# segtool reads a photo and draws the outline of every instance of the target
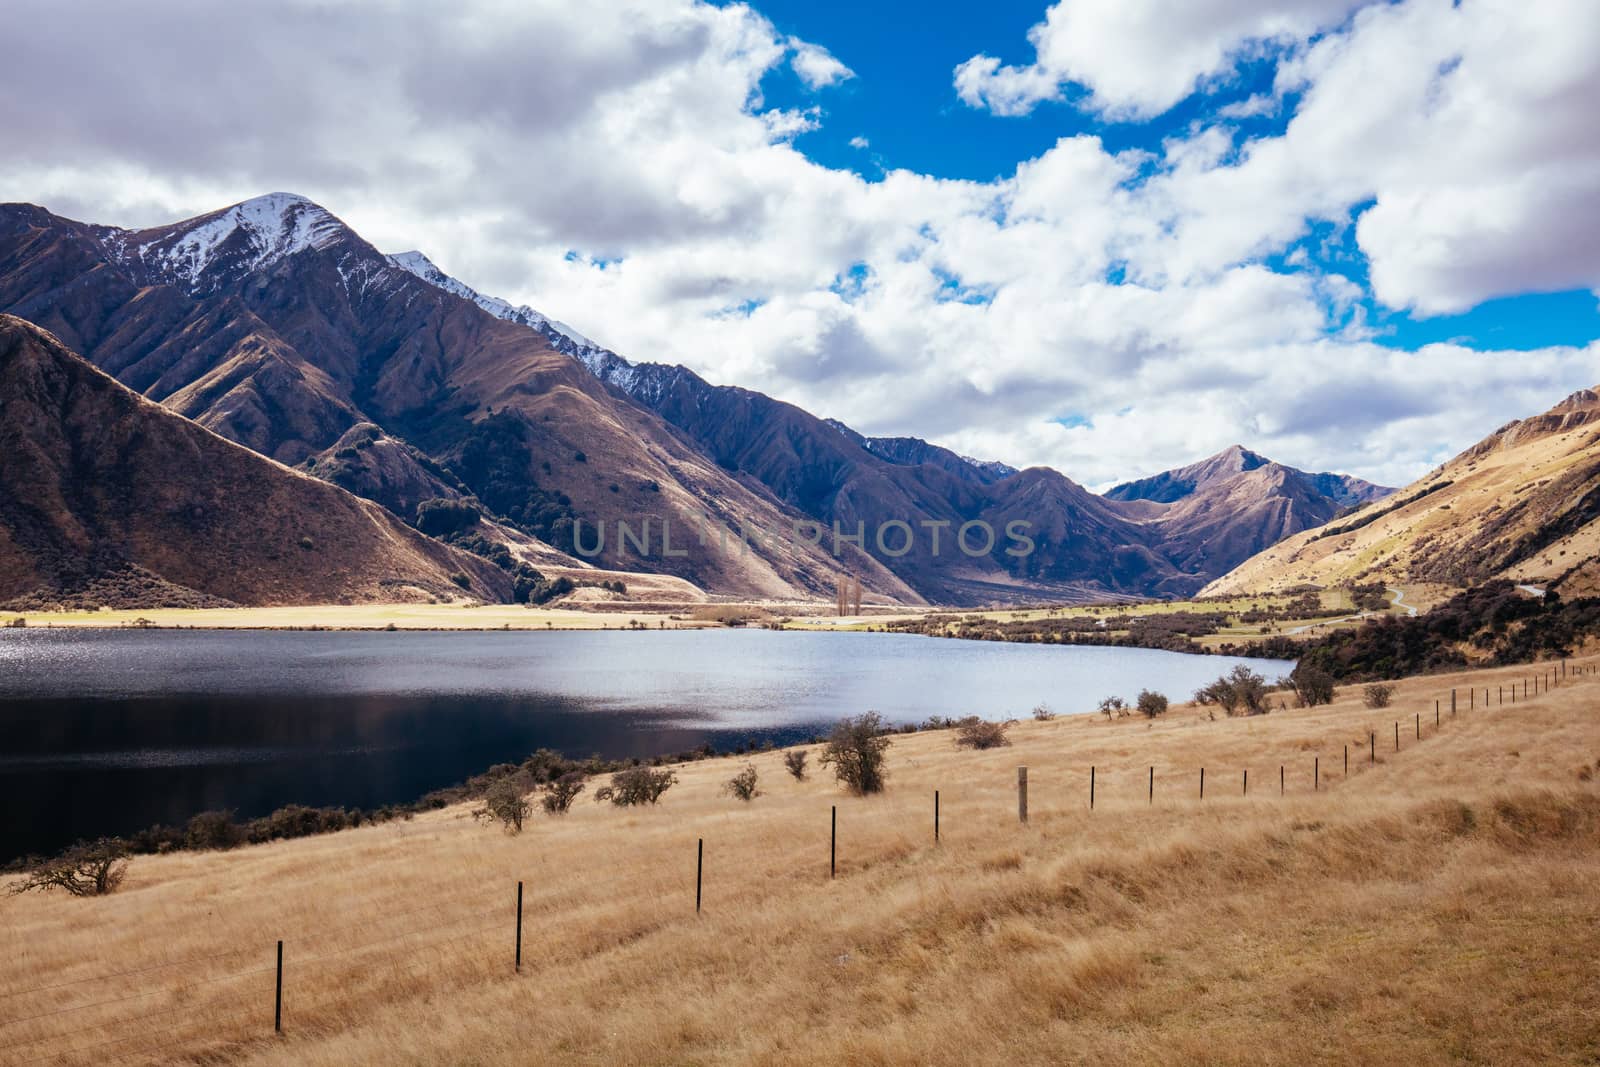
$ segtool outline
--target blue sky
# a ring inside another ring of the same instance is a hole
[[[1158,154],[1167,138],[1182,136],[1193,124],[1213,119],[1221,108],[1271,91],[1276,67],[1271,62],[1243,63],[1213,92],[1193,95],[1169,111],[1148,120],[1106,121],[1067,102],[1046,102],[1023,116],[999,116],[964,105],[952,87],[951,71],[976,52],[992,53],[1008,63],[1025,63],[1032,57],[1026,34],[1044,15],[1040,0],[998,0],[976,5],[936,0],[918,5],[912,18],[898,5],[845,3],[838,0],[766,0],[755,5],[783,33],[824,45],[857,75],[825,93],[821,128],[795,138],[795,148],[824,166],[851,170],[869,181],[896,167],[949,178],[989,181],[1010,175],[1019,160],[1038,157],[1062,138],[1086,134],[1100,137],[1110,152],[1136,148]],[[1408,350],[1443,341],[1480,350],[1528,350],[1556,346],[1583,346],[1600,338],[1600,300],[1587,288],[1499,296],[1458,314],[1424,315],[1384,306],[1368,292],[1360,306],[1378,344]],[[1353,242],[1353,226],[1330,246],[1327,224],[1308,223],[1306,237],[1270,260],[1281,270],[1288,252],[1303,248],[1316,269],[1337,268],[1366,288],[1366,264]],[[790,68],[780,67],[762,83],[768,105],[804,108],[817,100]],[[1246,137],[1279,136],[1292,116],[1296,97],[1290,95],[1278,114],[1244,120],[1239,126]],[[865,150],[850,144],[858,136],[868,140]]]

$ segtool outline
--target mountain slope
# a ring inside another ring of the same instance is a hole
[[[225,440],[118,384],[30,322],[0,314],[0,602],[18,600],[116,602],[118,591],[137,590],[138,607],[160,602],[258,605],[402,600],[463,594],[452,574],[462,574],[471,593],[486,599],[507,599],[511,590],[506,575],[478,558],[422,536],[380,507]]]
[[[1257,555],[1206,588],[1207,595],[1269,590],[1307,583],[1327,586],[1349,581],[1425,582],[1464,587],[1500,576],[1523,582],[1561,582],[1566,588],[1592,588],[1600,545],[1600,394],[1584,389],[1542,414],[1508,424],[1389,499],[1371,504],[1321,530],[1302,533]]]
[[[846,546],[842,560],[794,539],[745,541],[741,532],[787,530],[798,517],[759,485],[721,469],[661,418],[601,382],[535,328],[499,317],[398,267],[323,209],[297,196],[273,194],[169,226],[135,232],[71,222],[29,205],[0,206],[0,307],[56,330],[119,380],[234,440],[286,462],[321,461],[351,429],[365,422],[430,458],[495,515],[569,553],[580,524],[613,532],[592,560],[601,565],[674,574],[719,592],[768,597],[825,594],[841,569],[856,572],[870,591],[913,602],[917,594],[865,554]],[[415,466],[401,462],[375,466],[350,483],[371,498],[409,507],[420,487]],[[654,523],[656,548],[646,557],[619,547],[615,522]],[[709,535],[685,556],[667,556],[658,549],[663,521],[670,522],[678,546],[701,529]]]

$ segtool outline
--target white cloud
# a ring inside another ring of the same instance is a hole
[[[1395,353],[1343,323],[1360,287],[1303,252],[1278,272],[1261,262],[1305,233],[1308,218],[1332,219],[1365,255],[1380,299],[1433,312],[1524,289],[1597,284],[1596,60],[1583,45],[1600,37],[1589,1],[1411,0],[1368,10],[1316,42],[1290,45],[1278,80],[1300,100],[1284,132],[1245,142],[1226,115],[1146,151],[1110,152],[1096,136],[1067,137],[996,182],[957,181],[900,170],[874,182],[809,161],[789,140],[822,120],[821,112],[769,107],[762,79],[800,51],[754,10],[669,0],[443,8],[245,7],[229,25],[196,20],[175,0],[131,7],[106,0],[81,18],[90,35],[53,18],[47,0],[12,0],[31,37],[0,69],[0,113],[8,117],[0,199],[26,199],[89,221],[155,225],[278,188],[311,195],[385,250],[417,248],[475,288],[540,308],[633,359],[683,362],[716,381],[758,388],[874,433],[912,433],[1015,464],[1048,463],[1091,485],[1146,473],[1241,442],[1287,462],[1402,482],[1505,421],[1600,380],[1600,347],[1480,354],[1448,345]],[[1233,18],[1212,51],[1173,53],[1185,74],[1167,84],[1088,82],[1106,107],[1150,107],[1223,69],[1210,60],[1262,35],[1264,4],[1207,0],[1196,9]],[[1159,55],[1173,32],[1139,2],[1120,23],[1112,52]],[[1330,3],[1279,5],[1309,26],[1335,16]]]
[[[980,53],[955,69],[955,83],[959,96],[972,107],[986,107],[1000,115],[1024,115],[1040,102],[1061,99],[1066,85],[1078,85],[1089,91],[1086,107],[1114,118],[1139,118],[1161,114],[1197,90],[1207,80],[1226,74],[1241,54],[1298,43],[1317,30],[1338,24],[1350,12],[1371,0],[1141,0],[1058,0],[1027,36],[1035,51],[1035,62],[1021,66],[1002,65],[1000,59]]]
[[[824,88],[855,77],[855,73],[822,46],[790,37],[788,44],[794,50],[789,64],[796,74],[812,90]]]
[[[849,142],[850,146],[857,149],[866,149],[871,146],[868,138],[858,135],[851,138]]]

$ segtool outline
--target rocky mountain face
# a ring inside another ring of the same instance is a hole
[[[74,354],[47,332],[18,318],[0,314],[0,603],[129,606],[260,605],[411,600],[471,595],[490,600],[506,599],[511,587],[506,574],[484,560],[421,535],[378,505],[271,461],[137,395]]]
[[[568,560],[609,531],[601,549],[581,554],[601,566],[676,575],[715,592],[757,597],[827,596],[840,572],[859,575],[869,592],[894,600],[960,603],[1115,595],[1185,595],[1279,538],[1320,523],[1378,488],[1342,476],[1302,474],[1240,449],[1097,497],[1055,471],[971,459],[915,438],[872,438],[757,392],[709,383],[685,367],[630,361],[532,309],[482,294],[444,273],[419,251],[383,256],[323,208],[291,194],[271,194],[183,222],[138,232],[75,222],[30,205],[0,205],[0,310],[38,322],[127,386],[225,437],[381,504],[410,522],[430,499],[471,503],[493,520],[486,528],[541,542],[543,554]],[[645,519],[656,521],[652,549],[641,554],[637,534]],[[672,526],[676,556],[661,551],[661,520]],[[631,525],[632,544],[622,544],[617,522]]]
[[[1465,588],[1495,577],[1592,594],[1600,589],[1600,394],[1588,389],[1576,392],[1544,413],[1507,424],[1415,483],[1316,530],[1301,533],[1263,551],[1208,587],[1207,592],[1227,593],[1277,589],[1308,583],[1326,586],[1348,581],[1418,582]]]

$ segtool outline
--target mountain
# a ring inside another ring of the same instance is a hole
[[[1233,480],[1239,475],[1266,468],[1285,473],[1288,480],[1296,481],[1295,489],[1311,496],[1324,497],[1343,509],[1381,498],[1394,490],[1347,475],[1324,473],[1311,474],[1278,464],[1239,445],[1235,445],[1205,460],[1144,479],[1121,484],[1106,492],[1107,499],[1119,501],[1147,500],[1159,503],[1173,503]]]
[[[413,600],[471,594],[487,600],[507,600],[511,585],[505,573],[475,556],[424,537],[384,509],[315,478],[290,470],[143,398],[75,355],[46,331],[13,316],[0,315],[0,602],[151,605],[256,605]]]
[[[787,504],[831,527],[836,522],[846,529],[900,520],[919,530],[928,524],[986,521],[997,530],[1018,519],[1040,534],[1028,559],[1006,556],[1003,545],[980,560],[934,552],[931,541],[917,542],[906,555],[882,561],[929,600],[964,603],[1051,597],[1079,599],[1107,594],[1184,596],[1282,538],[1324,523],[1346,509],[1392,491],[1346,475],[1305,473],[1236,446],[1197,464],[1121,486],[1098,498],[1058,473],[1041,468],[1024,479],[1008,464],[975,460],[914,437],[872,437],[749,389],[712,385],[684,366],[631,362],[532,310],[480,293],[445,273],[415,252],[393,259],[427,280],[500,316],[565,340],[563,349],[594,373],[685,432],[722,467],[755,478]]]
[[[1139,514],[1159,531],[1157,539],[1165,556],[1183,573],[1211,576],[1224,574],[1260,551],[1302,531],[1321,526],[1352,507],[1387,496],[1394,491],[1348,475],[1303,472],[1236,445],[1198,463],[1114,487],[1105,498],[1123,505],[1126,512]]]
[[[1348,582],[1420,582],[1465,587],[1496,577],[1591,592],[1597,588],[1600,533],[1600,393],[1582,389],[1542,414],[1507,424],[1418,481],[1319,530],[1302,533],[1255,556],[1205,589],[1207,595],[1280,589],[1306,583],[1327,586]]]
[[[596,376],[677,427],[722,469],[756,480],[781,501],[830,531],[866,532],[868,549],[922,597],[939,602],[980,603],[998,600],[1175,594],[1197,588],[1205,579],[1179,574],[1151,543],[1151,530],[1059,473],[1039,467],[1022,473],[1002,464],[975,461],[916,438],[868,438],[836,420],[824,420],[796,406],[745,388],[713,385],[683,366],[629,361],[611,351],[572,340],[571,355]],[[416,254],[394,259],[446,291],[455,293],[506,319],[538,326],[552,321],[535,312],[477,292]],[[1034,533],[1034,551],[1025,557],[1006,554],[1020,545],[1003,534],[1010,522],[1025,522]],[[996,533],[992,544],[969,530],[968,555],[953,539],[964,523],[983,523]],[[885,545],[873,543],[878,530],[885,530]]]
[[[538,562],[675,575],[715,594],[779,599],[830,595],[840,573],[855,574],[880,601],[946,603],[1187,595],[1277,539],[1318,524],[1380,488],[1340,476],[1302,474],[1241,449],[1098,497],[1056,471],[975,460],[914,437],[870,437],[753,390],[711,384],[686,367],[628,360],[532,308],[485,295],[446,274],[419,251],[384,256],[327,210],[294,194],[274,193],[166,226],[133,230],[70,221],[30,204],[0,205],[0,310],[37,322],[128,387],[222,436],[379,504],[415,526],[425,505],[478,510],[476,548]],[[673,552],[662,551],[662,525],[672,528]]]
[[[324,209],[297,195],[271,194],[169,226],[132,231],[65,220],[33,205],[0,205],[0,309],[41,324],[129,387],[228,438],[282,462],[324,469],[340,458],[350,487],[407,514],[424,491],[470,498],[489,515],[568,554],[581,523],[592,548],[599,527],[612,533],[591,561],[609,567],[674,574],[721,593],[778,598],[827,594],[845,569],[882,597],[915,602],[918,594],[865,553],[846,544],[839,559],[801,539],[756,537],[756,531],[784,531],[801,518],[763,487],[719,467],[662,418],[596,378],[542,329],[496,314],[395,264]],[[616,522],[654,525],[651,554],[618,543]],[[358,450],[344,440],[358,426],[373,425],[393,448]],[[670,556],[660,550],[662,522],[670,523],[677,546],[697,535],[696,551]]]

